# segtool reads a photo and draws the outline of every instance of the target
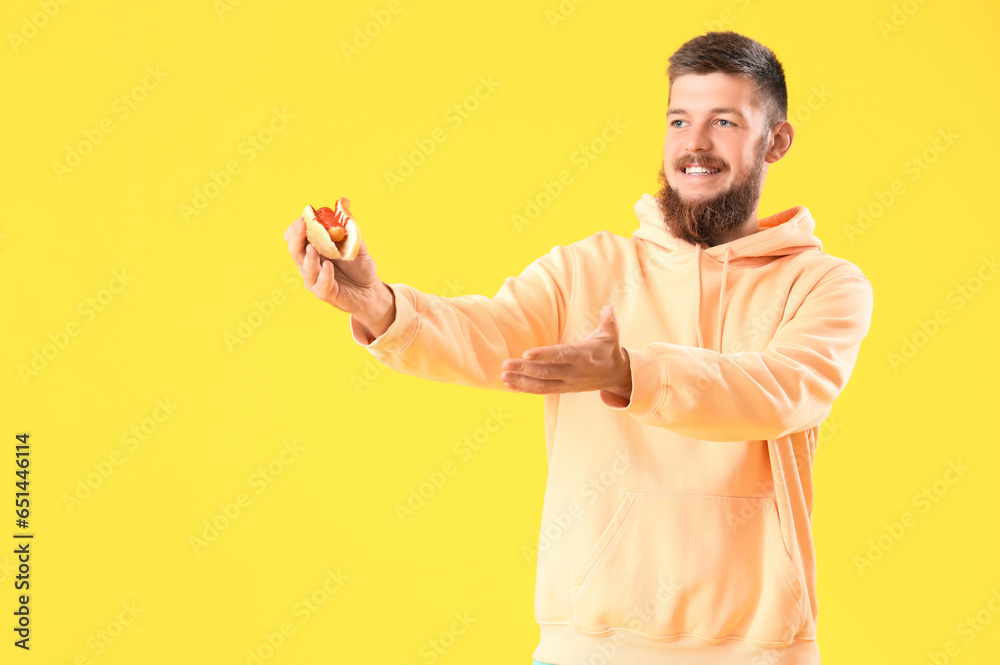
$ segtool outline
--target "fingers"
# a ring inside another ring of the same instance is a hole
[[[311,290],[319,275],[320,269],[320,256],[316,249],[309,243],[304,250],[304,257],[300,265],[300,271],[302,274],[305,286]]]
[[[571,376],[574,365],[570,363],[559,363],[527,361],[512,359],[508,359],[501,364],[502,370],[505,370],[512,374],[519,374],[530,377],[549,380],[550,379],[561,380]]]
[[[576,376],[577,368],[574,364],[567,362],[550,362],[529,360],[507,359],[502,364],[500,378],[508,388],[537,394],[551,392],[562,392],[566,390],[567,382]],[[555,358],[561,358],[565,355],[560,349],[552,352]],[[546,347],[542,350],[546,352],[557,347]]]
[[[526,350],[522,355],[523,359],[532,361],[550,363],[557,363],[572,362],[580,356],[579,350],[570,345],[562,344],[550,346],[533,348]]]
[[[576,368],[574,364],[580,353],[569,345],[556,345],[531,349],[524,352],[523,359],[506,359],[501,366],[501,380],[510,381],[518,387],[526,387],[539,389],[549,387],[548,383],[553,382],[560,384],[573,376]]]
[[[318,276],[311,290],[315,295],[321,299],[332,303],[336,298],[339,288],[335,278],[335,271],[333,262],[329,260],[322,261]]]
[[[513,372],[506,371],[501,373],[501,379],[506,387],[517,391],[537,394],[541,394],[553,392],[565,392],[565,382],[561,380],[548,380],[536,378]]]
[[[293,221],[286,230],[283,235],[283,237],[287,243],[290,239],[293,229],[295,226],[298,219],[303,219],[300,217]]]
[[[336,281],[334,264],[332,260],[323,258],[312,245],[308,245],[305,254],[305,258],[301,267],[304,283],[307,289],[320,299],[334,305],[339,290],[339,286]]]
[[[305,232],[305,222],[303,218],[299,217],[285,230],[284,237],[288,245],[288,249],[290,254],[297,265],[301,269],[305,255],[307,242]]]
[[[334,304],[339,292],[339,286],[336,280],[333,260],[323,258],[312,245],[306,239],[304,218],[299,217],[285,231],[284,238],[288,244],[289,252],[300,271],[305,287],[320,299]]]

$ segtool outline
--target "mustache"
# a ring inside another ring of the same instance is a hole
[[[710,156],[695,157],[685,156],[674,161],[674,167],[678,170],[682,170],[687,167],[692,166],[697,166],[714,169],[724,170],[728,170],[728,165],[723,161]]]

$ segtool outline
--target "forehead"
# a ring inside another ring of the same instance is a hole
[[[690,114],[707,113],[716,108],[735,108],[748,116],[755,115],[759,110],[756,104],[754,83],[752,79],[733,76],[717,72],[707,74],[686,74],[676,78],[670,88],[669,99],[670,111],[684,111]]]

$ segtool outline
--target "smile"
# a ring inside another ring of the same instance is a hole
[[[698,166],[689,166],[682,171],[686,175],[705,176],[712,175],[719,173],[722,169],[714,168],[710,168]]]
[[[707,169],[703,167],[687,167],[689,168],[680,170],[680,174],[686,179],[697,180],[709,180],[723,172],[719,169]]]

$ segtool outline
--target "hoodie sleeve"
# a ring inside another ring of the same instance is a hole
[[[353,338],[386,366],[400,372],[432,380],[511,392],[500,379],[501,363],[508,358],[519,357],[529,348],[558,344],[564,329],[573,280],[573,264],[569,248],[557,245],[546,255],[533,262],[518,277],[508,277],[492,299],[481,295],[446,297],[426,294],[408,285],[396,283],[388,285],[395,295],[396,317],[384,334],[372,339],[365,328],[351,315],[350,322]]]
[[[818,282],[789,321],[779,328],[764,351],[723,354],[712,350],[670,343],[652,343],[640,349],[626,348],[631,366],[633,388],[629,404],[618,408],[646,424],[667,428],[687,436],[712,441],[769,440],[817,426],[830,414],[833,402],[846,385],[856,363],[860,345],[870,328],[873,300],[872,288],[865,275],[855,271],[832,270]]]

